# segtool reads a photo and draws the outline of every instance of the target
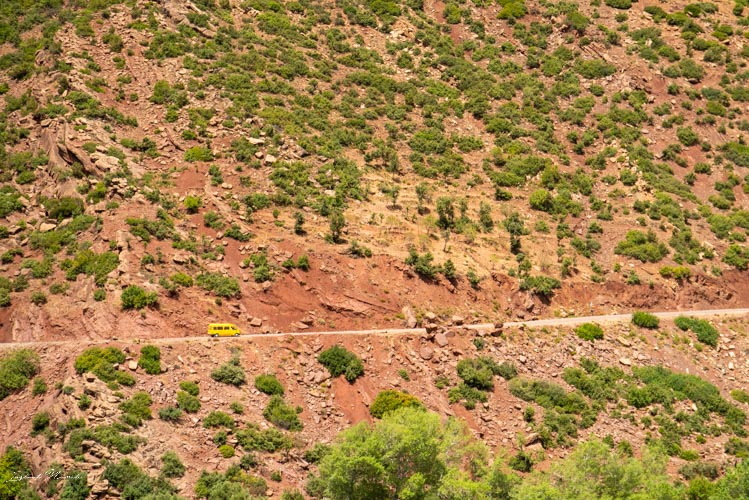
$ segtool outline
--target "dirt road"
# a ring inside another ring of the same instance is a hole
[[[78,344],[88,346],[106,344],[113,342],[127,342],[131,343],[140,342],[154,344],[170,344],[183,342],[204,341],[221,341],[221,338],[215,339],[202,334],[186,337],[170,337],[139,339],[135,338],[103,340],[77,340],[32,342],[0,343],[0,349],[27,348],[50,346],[68,346]],[[427,333],[424,328],[408,328],[394,329],[385,329],[360,330],[346,331],[308,331],[262,334],[246,334],[241,336],[242,339],[264,338],[280,338],[290,336],[361,336],[376,335],[381,336],[418,335]],[[559,318],[540,319],[525,321],[503,323],[504,327],[517,327],[523,325],[527,327],[562,326],[576,326],[587,322],[602,323],[618,323],[631,321],[632,313],[620,314]],[[651,313],[662,319],[673,319],[682,315],[697,317],[741,316],[749,314],[749,307],[738,309],[722,309],[655,312]],[[494,330],[497,326],[492,323],[466,325],[462,327],[477,330]]]

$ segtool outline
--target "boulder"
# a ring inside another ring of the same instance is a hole
[[[419,349],[419,354],[422,359],[427,361],[432,359],[434,355],[434,349],[428,346],[424,346]]]

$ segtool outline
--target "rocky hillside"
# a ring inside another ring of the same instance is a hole
[[[0,89],[5,101],[1,122],[3,193],[0,201],[2,260],[0,331],[4,340],[201,335],[207,322],[230,317],[249,332],[397,325],[402,307],[499,319],[578,311],[746,305],[747,168],[749,152],[744,145],[744,4],[714,3],[649,5],[619,1],[554,4],[531,1],[484,3],[376,2],[308,3],[209,1],[42,3],[13,0],[3,4],[0,20]],[[132,285],[130,300],[123,302],[121,292]]]
[[[0,359],[0,403],[6,416],[3,444],[19,446],[24,455],[4,455],[5,473],[29,461],[34,472],[52,465],[89,472],[84,485],[71,478],[70,490],[93,486],[98,496],[144,497],[121,489],[125,483],[150,484],[154,493],[211,498],[208,482],[240,484],[254,495],[305,487],[307,473],[327,479],[320,446],[349,425],[367,419],[380,390],[404,390],[441,416],[459,415],[488,448],[485,458],[509,453],[517,470],[549,467],[590,435],[628,443],[639,461],[644,444],[662,443],[671,479],[718,478],[744,449],[743,393],[729,394],[746,380],[744,323],[696,322],[582,331],[580,336],[554,328],[483,339],[460,324],[648,310],[678,310],[749,307],[749,147],[745,141],[749,7],[746,2],[470,0],[339,0],[335,2],[270,0],[4,0],[0,5],[0,337],[4,344],[45,341],[61,342]],[[207,323],[233,321],[245,334],[429,326],[429,337],[319,337],[207,342]],[[349,365],[351,384],[325,370],[316,358],[336,339],[363,360],[363,378]],[[253,389],[254,377],[268,371],[280,378],[284,401]],[[159,345],[163,363],[149,375],[137,364],[143,344]],[[489,477],[444,466],[485,497]],[[177,394],[184,381],[198,381],[198,413],[182,411],[196,401]],[[209,377],[223,363],[227,377],[248,375],[238,389]],[[167,474],[158,481],[162,454],[173,449],[186,466],[183,476],[171,454]],[[116,350],[91,352],[75,366],[88,342],[110,343]],[[203,468],[231,475],[198,481]],[[151,479],[118,461],[128,455]],[[419,405],[399,392],[386,402]],[[242,458],[243,473],[228,467]],[[664,365],[674,373],[641,368]]]
[[[715,471],[720,477],[747,451],[745,415],[749,401],[744,382],[749,374],[746,319],[725,319],[681,330],[682,320],[661,323],[656,330],[623,323],[605,326],[599,340],[585,340],[581,328],[506,329],[493,332],[478,332],[455,323],[430,326],[427,336],[402,334],[353,338],[345,335],[157,342],[152,346],[118,341],[108,346],[112,359],[99,347],[69,346],[39,348],[40,368],[34,383],[0,401],[4,419],[2,444],[20,449],[35,476],[28,485],[55,498],[65,491],[89,491],[92,498],[142,498],[150,491],[172,492],[182,498],[219,498],[199,493],[209,474],[223,474],[257,496],[279,497],[296,489],[315,495],[308,478],[316,476],[318,461],[335,436],[356,422],[376,422],[383,391],[415,396],[428,411],[464,421],[498,464],[510,471],[545,470],[590,438],[605,439],[640,456],[648,446],[662,446],[673,481]],[[320,360],[332,346],[342,346],[361,361],[362,372],[349,383],[347,374],[333,377]],[[151,478],[134,491],[119,480],[123,463]],[[63,471],[67,477],[86,473],[83,485],[71,480],[54,481],[44,473],[50,470]],[[277,393],[292,413],[283,417],[267,410]],[[500,375],[467,369],[473,363],[490,365]],[[183,468],[161,458],[174,452]]]

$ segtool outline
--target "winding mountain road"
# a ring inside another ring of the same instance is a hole
[[[0,350],[6,349],[27,348],[50,346],[95,345],[107,344],[113,342],[146,342],[152,344],[169,344],[196,341],[222,341],[222,338],[211,338],[204,334],[182,337],[169,337],[141,339],[137,338],[120,339],[74,340],[0,343]],[[426,334],[426,330],[422,328],[391,328],[383,329],[336,331],[307,331],[280,333],[256,334],[244,334],[239,339],[297,337],[320,336],[364,336],[373,335],[386,336],[415,335]],[[523,321],[504,322],[503,327],[515,327],[576,326],[587,322],[600,323],[618,323],[631,321],[632,313],[543,319]],[[682,315],[696,317],[732,317],[749,315],[749,308],[736,308],[734,309],[718,309],[656,312],[651,313],[661,319],[673,319]],[[464,325],[461,327],[481,331],[493,330],[497,328],[494,323]]]

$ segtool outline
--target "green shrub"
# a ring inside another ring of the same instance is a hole
[[[659,319],[655,316],[649,313],[641,311],[636,311],[638,312],[633,313],[632,319],[632,323],[639,327],[647,328],[652,329],[658,328],[659,324]]]
[[[457,371],[458,375],[468,386],[482,390],[491,390],[493,387],[493,379],[494,375],[499,375],[503,369],[494,361],[487,357],[480,357],[476,358],[468,358],[460,360],[457,365]],[[516,370],[509,370],[508,375],[512,375],[508,378],[513,378],[516,374]]]
[[[303,456],[304,460],[308,462],[313,464],[317,464],[330,452],[331,446],[320,442],[316,442],[312,449],[305,451]]]
[[[35,414],[32,418],[32,431],[31,435],[35,436],[46,430],[49,426],[50,422],[50,416],[48,412],[42,412]]]
[[[247,428],[236,432],[236,436],[240,446],[247,451],[260,451],[272,453],[281,450],[287,450],[293,448],[293,442],[291,437],[275,428],[271,428],[262,430],[255,424],[248,424]]]
[[[526,291],[531,291],[534,293],[543,297],[550,297],[554,294],[554,290],[561,287],[561,282],[555,278],[544,276],[528,276],[523,279],[520,284],[520,289]]]
[[[39,356],[33,351],[29,349],[21,349],[7,354],[0,358],[0,400],[4,399],[11,394],[25,388],[28,384],[31,378],[38,374],[40,370],[40,363]]]
[[[202,199],[198,196],[187,195],[184,200],[184,206],[188,213],[192,214],[197,213],[202,204]]]
[[[137,364],[148,374],[154,375],[159,374],[162,372],[160,361],[160,350],[157,346],[148,345],[141,348],[140,356]]]
[[[451,404],[461,402],[464,404],[465,408],[471,410],[475,408],[477,402],[484,402],[488,401],[488,397],[486,391],[485,391],[469,386],[466,383],[462,382],[456,387],[451,388],[448,392],[448,399]]]
[[[585,340],[591,341],[603,339],[604,333],[602,329],[597,324],[591,323],[584,323],[576,328],[575,331],[578,336],[579,337]]]
[[[233,429],[235,425],[234,419],[229,415],[223,412],[219,411],[213,411],[206,416],[203,421],[203,425],[205,428],[224,427],[228,428]]]
[[[89,496],[90,490],[88,483],[87,473],[73,470],[66,473],[66,479],[60,495],[60,500],[86,500]]]
[[[673,278],[679,281],[689,278],[691,275],[691,271],[688,267],[682,266],[663,266],[659,271],[660,275],[665,278]]]
[[[35,377],[32,388],[32,396],[38,396],[42,395],[46,393],[48,389],[48,387],[45,381],[42,377]]]
[[[522,450],[514,456],[508,461],[508,465],[514,470],[527,473],[531,471],[533,464],[532,458],[529,454]]]
[[[179,457],[174,451],[166,451],[161,458],[162,464],[161,473],[168,478],[176,478],[184,476],[186,469]]]
[[[703,462],[699,461],[699,462],[688,463],[680,467],[678,471],[679,474],[689,481],[698,476],[713,480],[717,479],[720,474],[720,469],[717,463]]]
[[[735,389],[737,390],[732,390],[730,393],[732,398],[737,401],[741,403],[749,403],[749,392],[746,391],[742,389]]]
[[[318,357],[318,361],[327,368],[332,377],[344,376],[348,382],[352,383],[365,372],[362,361],[353,353],[338,345],[336,345],[320,353]]]
[[[188,413],[196,413],[201,407],[200,400],[196,397],[191,395],[184,391],[177,391],[177,404],[178,408]]]
[[[179,384],[180,389],[184,391],[193,396],[198,396],[199,392],[199,387],[197,383],[192,381],[181,381]]]
[[[33,304],[40,306],[47,303],[47,297],[45,293],[40,291],[37,291],[32,293],[30,300]]]
[[[417,398],[409,394],[393,390],[386,390],[380,392],[372,403],[369,410],[371,415],[376,418],[382,418],[384,414],[394,411],[399,408],[404,407],[411,407],[424,408],[423,403]]]
[[[749,442],[735,437],[730,437],[726,443],[724,447],[726,453],[743,459],[749,459]]]
[[[667,255],[669,251],[665,244],[658,242],[655,234],[651,230],[647,234],[637,230],[631,230],[626,233],[625,240],[618,243],[614,250],[616,254],[624,255],[635,258],[643,262],[657,262]]]
[[[29,490],[27,489],[28,479],[16,480],[15,477],[27,478],[33,475],[31,468],[24,456],[22,452],[9,445],[2,456],[0,456],[0,497],[9,499],[24,498],[23,494],[28,494]]]
[[[240,295],[240,286],[237,280],[228,276],[224,276],[219,273],[204,273],[196,276],[196,281],[197,285],[214,293],[217,297],[230,298],[238,298]]]
[[[302,424],[297,414],[302,411],[300,407],[294,408],[287,405],[281,396],[277,395],[273,395],[263,412],[263,416],[269,421],[275,425],[286,430],[297,431],[302,430]]]
[[[211,378],[219,382],[236,386],[240,386],[246,382],[245,372],[239,364],[239,358],[233,358],[233,359],[211,372]]]
[[[58,199],[46,199],[43,203],[48,213],[49,217],[59,220],[70,218],[80,215],[84,212],[84,204],[83,199],[71,197],[65,197]]]
[[[82,394],[80,397],[78,404],[79,409],[83,410],[84,411],[90,408],[92,404],[92,401],[90,397],[86,394]]]
[[[122,310],[134,309],[139,310],[148,307],[156,306],[158,303],[158,297],[156,292],[147,292],[139,286],[131,285],[122,292],[121,299]]]
[[[233,446],[227,444],[219,446],[218,450],[222,457],[226,458],[230,458],[234,456],[235,454],[235,450]]]
[[[723,262],[740,270],[747,270],[749,267],[749,248],[735,244],[731,244],[727,249],[722,260]]]
[[[632,0],[604,0],[604,2],[607,6],[618,9],[626,10],[631,8],[632,4]]]
[[[212,151],[210,149],[198,146],[194,146],[185,151],[184,157],[185,161],[192,162],[201,161],[203,162],[212,161],[214,158]]]
[[[137,424],[140,425],[140,420],[153,418],[152,417],[150,406],[153,402],[149,394],[143,391],[137,392],[129,399],[120,403],[119,407],[124,413],[132,416]]]
[[[675,325],[679,328],[684,331],[690,330],[695,333],[698,341],[710,346],[716,347],[718,341],[719,333],[708,321],[700,319],[682,316],[678,316],[674,321]]]
[[[271,374],[264,374],[256,377],[255,380],[255,387],[260,391],[268,395],[284,395],[284,388],[278,380],[275,375]]]
[[[165,421],[174,422],[180,422],[182,415],[182,410],[173,406],[169,406],[159,410],[159,418]]]
[[[436,275],[438,271],[438,267],[435,267],[432,263],[433,259],[433,255],[428,252],[420,255],[413,246],[409,248],[409,256],[406,258],[405,263],[413,268],[415,272],[425,279],[433,279]]]

